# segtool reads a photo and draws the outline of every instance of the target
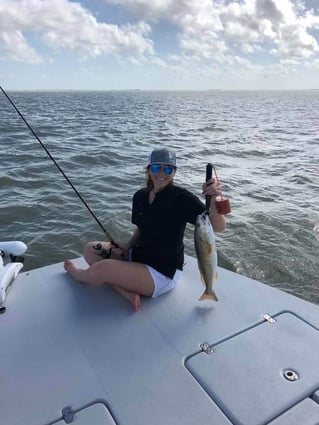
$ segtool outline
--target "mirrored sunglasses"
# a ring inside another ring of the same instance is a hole
[[[166,164],[164,165],[157,164],[153,164],[151,165],[150,166],[150,171],[154,174],[156,174],[160,172],[160,170],[164,170],[162,171],[167,175],[171,175],[174,169],[175,168],[171,165]]]

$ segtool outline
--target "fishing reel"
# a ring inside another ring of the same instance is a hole
[[[111,243],[111,247],[108,249],[104,248],[102,244],[100,243],[97,244],[93,246],[93,250],[94,248],[97,252],[96,253],[104,259],[108,259],[111,257],[112,251],[112,247],[119,248],[119,245],[112,240]],[[124,253],[120,254],[121,258],[124,258]]]
[[[215,203],[218,214],[223,215],[225,215],[231,212],[230,202],[228,198],[223,197],[222,193],[220,196],[216,198],[216,199]],[[212,178],[212,171],[214,168],[214,174],[216,182],[219,184],[219,181],[216,169],[214,165],[210,163],[208,163],[206,167],[206,181],[207,181]],[[206,196],[206,211],[209,211],[210,206],[210,202],[211,196]]]
[[[103,258],[106,259],[110,258],[112,252],[112,248],[107,249],[103,247],[104,246],[100,243],[97,244],[92,247],[97,251],[96,253]]]

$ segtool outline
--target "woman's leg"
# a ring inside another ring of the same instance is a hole
[[[154,289],[154,285],[152,277],[145,265],[138,263],[126,261],[122,261],[113,259],[102,259],[94,263],[88,268],[86,270],[80,269],[70,260],[66,260],[64,264],[65,270],[77,280],[81,282],[98,285],[109,284],[127,299],[131,301],[135,309],[139,309],[139,295],[152,296]]]

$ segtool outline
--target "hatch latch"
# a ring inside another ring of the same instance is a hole
[[[73,423],[75,420],[75,413],[72,408],[71,406],[68,406],[62,409],[62,415],[63,419],[67,425],[68,424]]]
[[[213,353],[213,348],[206,342],[204,342],[200,344],[200,346],[201,350],[207,354],[209,354]]]
[[[270,314],[263,314],[262,317],[264,320],[272,324],[274,324],[276,322],[276,318],[275,320]]]

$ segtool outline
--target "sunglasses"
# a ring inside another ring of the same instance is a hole
[[[160,170],[164,170],[162,171],[167,175],[171,175],[174,169],[175,168],[171,165],[167,165],[153,164],[151,165],[150,166],[150,171],[154,174],[156,174],[160,172]]]

